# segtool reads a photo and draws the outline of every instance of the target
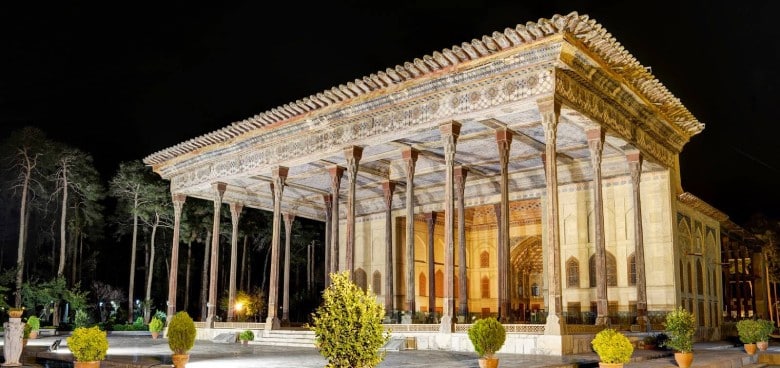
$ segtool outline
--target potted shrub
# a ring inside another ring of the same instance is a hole
[[[312,324],[309,328],[315,333],[315,343],[321,355],[328,359],[328,367],[356,367],[369,368],[377,366],[384,358],[385,352],[380,349],[390,340],[390,334],[382,324],[385,313],[384,306],[377,302],[376,297],[370,289],[364,291],[351,281],[349,271],[344,271],[337,273],[331,273],[331,283],[324,292],[322,303],[312,315]]]
[[[642,339],[642,346],[644,350],[654,350],[657,346],[658,345],[657,340],[657,336],[652,334],[651,334],[644,336]]]
[[[757,346],[760,351],[766,351],[768,348],[770,335],[774,332],[775,327],[773,321],[769,320],[762,319],[758,319],[760,326],[760,332],[758,340],[756,343]]]
[[[171,319],[168,325],[168,330],[167,334],[169,347],[173,353],[172,357],[173,363],[175,368],[184,368],[189,360],[189,351],[194,345],[197,331],[193,320],[186,311],[178,311]]]
[[[679,307],[667,314],[665,323],[668,339],[664,342],[664,346],[675,350],[674,357],[679,367],[684,368],[688,368],[692,364],[693,356],[693,338],[696,328],[696,323],[694,315],[682,307]]]
[[[149,323],[148,328],[151,333],[153,339],[157,339],[160,333],[163,329],[164,325],[163,321],[159,319],[155,316],[156,317],[153,317]]]
[[[254,340],[254,335],[253,331],[249,330],[244,330],[239,334],[239,338],[244,345],[248,344],[248,341]]]
[[[73,330],[72,334],[66,339],[67,345],[74,358],[74,368],[96,368],[100,367],[100,363],[106,356],[109,345],[106,332],[96,327],[79,327]]]
[[[479,364],[481,368],[497,368],[499,362],[495,354],[504,344],[506,337],[506,331],[503,325],[495,317],[488,317],[476,321],[468,330],[468,336],[474,347],[475,352],[479,355]]]
[[[591,343],[600,360],[599,365],[602,368],[613,367],[611,368],[622,367],[625,363],[629,363],[634,349],[630,341],[625,335],[611,328],[607,328],[597,333]]]
[[[37,339],[39,330],[40,328],[40,320],[37,316],[33,315],[28,318],[26,323],[30,330],[29,337],[31,339]]]
[[[750,319],[744,319],[737,322],[736,326],[741,343],[743,342],[745,351],[750,355],[755,354],[757,348],[756,343],[760,339],[762,332],[762,325],[758,320]]]

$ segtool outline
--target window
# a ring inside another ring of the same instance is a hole
[[[422,296],[427,296],[427,291],[426,293],[427,285],[427,280],[426,276],[422,273],[420,273],[418,279],[418,285],[419,295]]]
[[[372,278],[373,278],[372,283],[372,290],[376,295],[380,295],[381,294],[382,286],[382,278],[381,273],[377,270],[378,271],[374,271]]]
[[[364,291],[366,291],[367,285],[367,276],[365,272],[362,268],[359,268],[355,270],[354,280],[356,285],[359,287]]]
[[[628,284],[632,286],[635,286],[637,282],[636,263],[636,259],[634,254],[633,253],[629,256],[628,261]]]
[[[480,255],[480,267],[483,268],[489,268],[489,252],[485,251],[483,251]]]
[[[567,287],[575,288],[579,287],[579,267],[578,260],[572,256],[566,263]]]
[[[611,253],[607,251],[606,254],[606,276],[607,286],[617,286],[617,274],[616,259]],[[589,269],[590,287],[596,287],[597,280],[596,279],[596,258],[595,254],[590,257],[589,264]]]
[[[435,281],[434,279],[435,285],[435,296],[438,297],[444,297],[443,293],[444,289],[444,285],[443,284],[444,280],[444,276],[442,270],[438,270],[435,274]]]
[[[533,283],[531,287],[531,293],[533,297],[539,297],[540,295],[540,291],[539,286],[537,283]]]
[[[488,276],[483,276],[481,280],[481,296],[483,299],[490,298],[490,281]]]

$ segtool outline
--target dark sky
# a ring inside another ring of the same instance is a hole
[[[780,25],[776,24],[780,1],[730,2],[725,6],[703,1],[516,1],[505,3],[466,1],[369,2],[336,0],[319,2],[281,1],[237,1],[206,7],[197,2],[118,2],[112,1],[2,2],[0,10],[0,140],[12,130],[25,125],[39,126],[50,138],[73,145],[93,155],[103,176],[110,179],[120,161],[137,159],[253,115],[370,74],[523,23],[575,11],[598,20],[642,65],[651,67],[654,74],[707,128],[689,142],[681,156],[683,188],[728,214],[740,225],[755,211],[780,219],[778,131],[772,108],[778,105],[778,67],[780,63]]]

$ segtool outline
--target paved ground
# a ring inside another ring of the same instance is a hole
[[[187,368],[218,368],[222,367],[237,368],[290,368],[323,368],[327,362],[315,348],[308,348],[216,343],[198,340],[191,352],[191,358]],[[125,337],[109,336],[110,347],[107,360],[102,363],[102,368],[148,368],[171,367],[170,352],[166,339],[153,340],[149,337]],[[462,367],[475,368],[479,366],[474,353],[422,350],[389,351],[379,368],[396,367]],[[735,347],[725,342],[697,343],[694,348],[694,358],[693,367],[727,368],[744,367],[778,367],[756,363],[760,355],[748,356],[741,347]],[[72,360],[63,336],[29,340],[23,359],[24,367],[37,367],[58,368],[71,366],[57,362]],[[594,353],[561,357],[530,355],[499,354],[501,368],[516,367],[539,368],[597,367],[598,357]],[[677,367],[670,352],[642,350],[635,350],[633,363],[626,364],[626,368],[658,368]],[[60,348],[54,352],[45,351],[58,338],[63,339]],[[773,342],[767,354],[780,354],[780,344]]]

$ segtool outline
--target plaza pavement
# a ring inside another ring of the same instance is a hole
[[[242,345],[238,343],[220,343],[198,340],[192,350],[188,368],[278,368],[323,368],[327,362],[315,348],[257,345],[259,344]],[[148,336],[109,336],[110,346],[107,359],[101,363],[101,368],[150,368],[171,367],[171,354],[165,338],[155,340]],[[780,343],[772,342],[768,351],[751,356],[747,355],[741,347],[736,347],[726,342],[695,343],[693,368],[735,368],[780,367],[759,361],[772,361],[771,357],[780,358]],[[473,353],[432,350],[402,350],[398,351],[388,351],[379,368],[396,367],[459,367],[478,368],[477,356]],[[57,368],[69,366],[58,362],[72,360],[63,335],[29,340],[22,357],[23,367],[38,367]],[[501,368],[517,367],[530,368],[573,368],[598,367],[598,358],[595,353],[561,356],[499,354]],[[631,362],[625,368],[668,368],[677,367],[671,352],[636,349]],[[59,349],[48,353],[48,347],[57,339],[62,339]]]

